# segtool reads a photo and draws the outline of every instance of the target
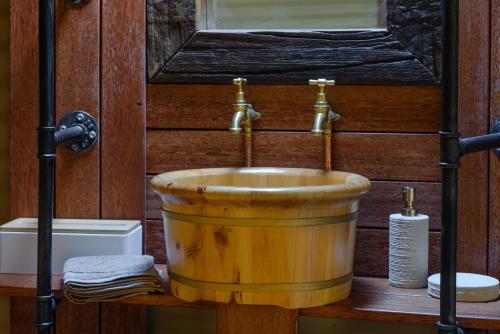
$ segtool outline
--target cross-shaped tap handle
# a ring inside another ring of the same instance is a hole
[[[241,92],[243,91],[243,84],[244,86],[247,82],[247,79],[243,78],[236,78],[234,79],[233,80],[233,84],[237,86],[238,87],[238,91]]]
[[[246,103],[245,94],[243,86],[247,83],[247,80],[244,78],[237,78],[233,79],[233,84],[237,86],[236,97],[236,103],[243,104],[245,104]]]
[[[322,78],[316,80],[312,79],[309,80],[309,85],[316,85],[320,87],[330,86],[335,85],[335,80],[329,80]]]
[[[309,80],[309,85],[314,85],[319,87],[319,90],[316,103],[319,104],[326,104],[326,95],[325,90],[326,86],[331,86],[335,85],[335,80],[329,80],[322,78],[314,80],[314,79]]]

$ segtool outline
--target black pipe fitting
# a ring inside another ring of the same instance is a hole
[[[76,125],[68,128],[61,129],[54,133],[54,140],[56,145],[68,142],[77,141],[78,141],[84,137],[86,133],[86,129],[82,126],[80,125]]]
[[[37,281],[35,325],[38,333],[43,334],[50,334],[55,324],[56,304],[51,285],[52,271],[52,228],[54,205],[54,186],[56,146],[61,143],[75,142],[78,147],[72,151],[79,152],[90,149],[97,142],[98,133],[97,124],[90,114],[79,112],[67,115],[67,121],[75,117],[75,121],[56,130],[54,125],[55,111],[55,40],[54,17],[55,4],[54,0],[39,0],[39,116],[38,139],[39,176],[38,193],[38,229],[37,262]]]
[[[55,130],[54,126],[38,126],[38,159],[46,160],[47,159],[56,159],[56,154],[55,150],[56,146],[55,136]]]
[[[37,312],[36,317],[36,327],[43,330],[51,328],[55,323],[55,316],[56,300],[54,294],[52,294],[45,296],[36,296],[36,308]]]
[[[463,139],[460,140],[460,155],[462,156],[467,154],[472,153],[478,152],[491,149],[496,149],[500,148],[500,133],[495,133],[493,134]]]

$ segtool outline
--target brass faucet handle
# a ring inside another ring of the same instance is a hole
[[[233,84],[237,86],[236,99],[236,103],[239,104],[246,104],[245,94],[243,86],[246,85],[247,81],[245,78],[236,78],[234,79],[233,80]]]
[[[245,85],[247,83],[247,79],[243,78],[239,78],[241,77],[233,79],[233,84],[238,86],[242,88],[242,85]]]
[[[331,86],[335,85],[335,80],[329,80],[322,78],[318,79],[310,79],[309,81],[309,85],[315,85],[320,87]]]
[[[321,112],[326,113],[328,112],[328,105],[326,99],[326,86],[331,86],[335,85],[335,80],[329,80],[322,78],[314,80],[314,79],[309,80],[309,85],[319,86],[319,91],[317,95],[317,98],[315,106],[317,112]]]

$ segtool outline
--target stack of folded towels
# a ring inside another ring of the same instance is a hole
[[[64,266],[64,293],[67,299],[75,303],[82,304],[91,302],[112,301],[138,295],[159,292],[163,292],[163,273],[155,268],[153,256],[146,256],[116,255],[118,256],[100,256],[78,257],[67,260]]]

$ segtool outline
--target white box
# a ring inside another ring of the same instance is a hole
[[[54,219],[53,226],[52,271],[53,275],[63,275],[63,266],[66,260],[73,257],[84,256],[109,255],[142,255],[142,227],[139,221],[104,220],[68,219]],[[31,274],[36,274],[37,270],[37,218],[19,218],[0,227],[0,273]]]

